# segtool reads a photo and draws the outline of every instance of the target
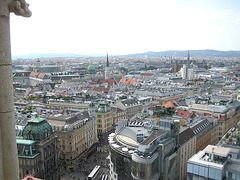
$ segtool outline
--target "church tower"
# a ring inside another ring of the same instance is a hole
[[[190,53],[188,49],[187,65],[186,68],[186,79],[188,79],[189,75],[189,71],[188,73],[190,66]]]
[[[107,53],[107,58],[105,72],[105,80],[108,79],[110,79],[110,69],[109,64],[108,55]]]
[[[189,68],[190,64],[190,53],[188,49],[188,53],[187,64],[187,68]]]

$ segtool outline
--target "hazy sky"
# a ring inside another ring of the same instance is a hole
[[[90,54],[106,53],[113,54],[124,54],[151,51],[174,50],[210,49],[223,50],[240,50],[240,0],[25,0],[30,4],[29,8],[32,12],[32,17],[28,18],[21,17],[11,14],[11,33],[12,55],[21,55],[31,53],[67,53]]]

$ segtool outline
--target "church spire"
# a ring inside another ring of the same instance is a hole
[[[109,67],[109,63],[108,56],[108,52],[107,54],[107,58],[106,67]]]
[[[110,69],[109,65],[108,52],[107,54],[107,58],[105,70],[105,79],[110,79]]]
[[[188,52],[187,65],[189,69],[190,61],[190,53],[188,49]]]

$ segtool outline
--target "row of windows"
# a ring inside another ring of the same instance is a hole
[[[205,167],[189,163],[188,162],[187,171],[189,173],[194,174],[196,175],[205,177],[213,179],[220,180],[222,179],[222,171],[217,169]]]
[[[19,164],[22,165],[28,165],[32,166],[36,164],[38,163],[36,162],[38,162],[40,158],[39,159],[40,156],[36,158],[31,160],[27,159],[23,158],[25,159],[21,158],[19,158]]]

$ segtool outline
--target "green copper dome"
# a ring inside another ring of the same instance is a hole
[[[36,115],[36,117],[28,121],[27,125],[24,128],[22,132],[22,137],[23,135],[24,139],[33,140],[42,140],[49,137],[49,136],[53,134],[53,131],[51,125],[47,122],[45,118],[41,118]]]
[[[87,70],[87,74],[93,76],[97,75],[96,74],[95,66],[93,65],[89,65]]]
[[[88,68],[88,70],[95,70],[95,66],[93,65],[89,65]]]

